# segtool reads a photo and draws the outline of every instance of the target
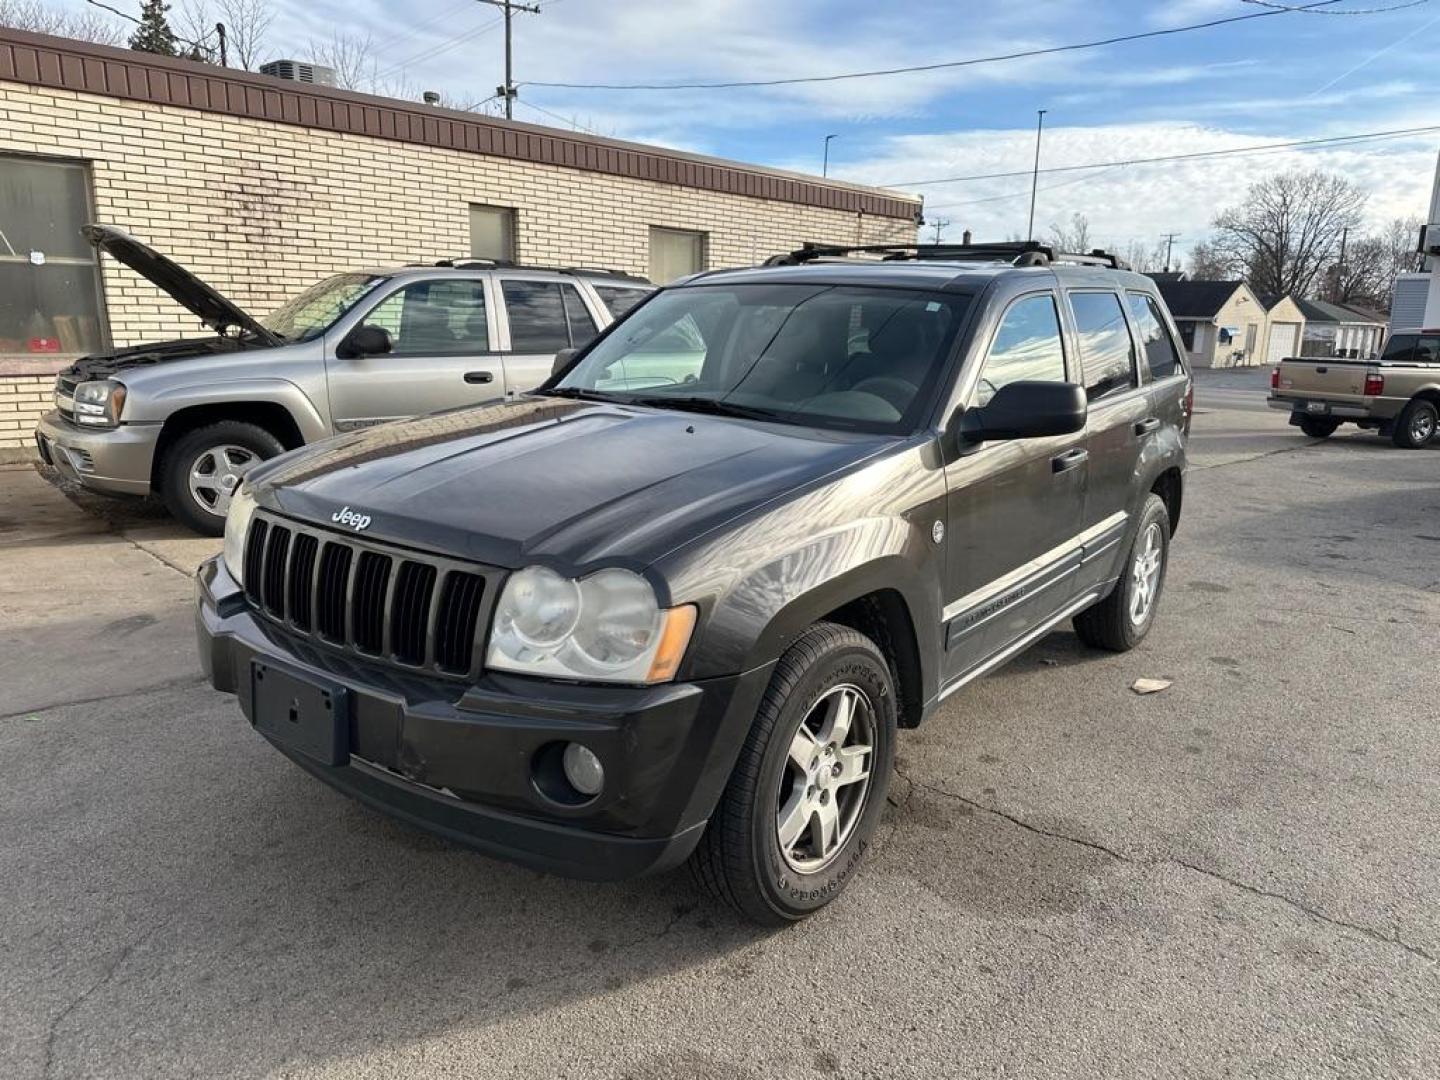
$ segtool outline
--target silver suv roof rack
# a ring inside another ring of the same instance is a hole
[[[508,260],[469,257],[457,259],[442,259],[434,261],[433,266],[437,267],[461,269],[509,269],[538,270],[565,274],[578,275],[604,276],[629,279],[649,285],[649,280],[643,276],[612,268],[576,266],[572,267],[549,266],[522,264]],[[412,266],[420,266],[425,264],[408,264]]]

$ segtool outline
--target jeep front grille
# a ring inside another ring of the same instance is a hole
[[[244,555],[245,593],[254,611],[294,633],[345,651],[414,670],[455,677],[476,677],[480,672],[484,621],[488,616],[487,600],[495,595],[493,578],[501,571],[359,540],[303,525],[262,512],[252,520]]]

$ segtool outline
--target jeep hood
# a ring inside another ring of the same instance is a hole
[[[87,224],[80,231],[90,243],[149,280],[218,333],[230,326],[245,331],[270,345],[279,345],[281,340],[228,299],[186,269],[120,229],[108,225]]]
[[[640,567],[748,511],[863,461],[897,442],[893,437],[840,433],[656,409],[530,397],[373,428],[318,444],[260,467],[248,479],[261,505],[334,529],[344,510],[370,519],[361,536],[499,566],[516,567],[538,560],[576,574],[600,563]]]

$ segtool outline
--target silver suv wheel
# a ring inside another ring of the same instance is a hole
[[[809,710],[792,739],[777,793],[776,832],[782,857],[794,871],[814,874],[828,866],[846,843],[862,815],[871,784],[874,714],[868,697],[859,687],[846,683],[829,689]]]
[[[188,485],[191,496],[200,507],[209,512],[224,517],[228,512],[232,495],[242,479],[261,459],[256,453],[244,447],[231,444],[223,444],[205,450],[194,459],[189,470]]]

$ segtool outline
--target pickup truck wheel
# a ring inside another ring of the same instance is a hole
[[[1119,580],[1109,595],[1075,617],[1072,622],[1077,635],[1090,646],[1116,652],[1128,651],[1136,646],[1145,636],[1153,623],[1164,582],[1170,539],[1169,515],[1164,502],[1158,495],[1150,492],[1144,505],[1134,539]]]
[[[727,787],[689,864],[699,884],[759,924],[784,925],[808,916],[836,898],[856,871],[883,810],[893,759],[896,724],[895,692],[890,665],[872,640],[851,628],[820,622],[806,630],[780,658]]]
[[[191,529],[204,535],[217,536],[222,535],[232,493],[249,470],[262,461],[282,453],[284,448],[279,439],[268,431],[255,425],[238,421],[223,421],[188,432],[168,449],[162,468],[161,494],[171,514]]]
[[[1397,418],[1391,437],[1395,445],[1403,449],[1420,449],[1432,440],[1440,423],[1440,411],[1433,402],[1425,399],[1414,399],[1407,404]]]
[[[1302,417],[1299,422],[1299,427],[1306,436],[1314,438],[1329,438],[1341,425],[1339,420],[1311,417]]]

